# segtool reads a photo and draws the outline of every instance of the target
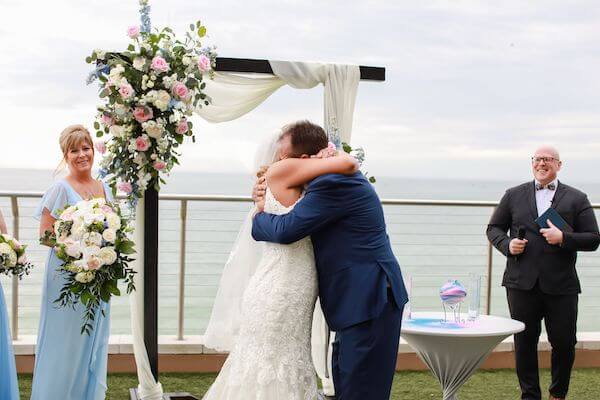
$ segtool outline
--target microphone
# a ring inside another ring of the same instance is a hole
[[[519,240],[523,240],[525,236],[526,232],[526,230],[524,226],[519,226],[517,232],[517,237]],[[518,260],[519,256],[520,255],[515,255],[515,260]]]

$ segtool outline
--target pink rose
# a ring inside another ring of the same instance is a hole
[[[178,123],[176,127],[176,133],[180,134],[184,134],[188,132],[189,131],[189,127],[186,119],[185,118],[178,122]]]
[[[127,30],[127,35],[131,38],[133,39],[138,37],[140,33],[140,28],[137,26],[130,26]]]
[[[183,99],[187,97],[189,93],[189,89],[184,84],[180,82],[176,82],[173,86],[172,88],[172,92],[174,96],[178,97],[179,99]]]
[[[29,261],[28,260],[25,254],[24,254],[18,258],[17,263],[20,264],[25,264]]]
[[[211,68],[211,62],[210,58],[203,54],[199,56],[199,57],[197,65],[198,65],[198,69],[202,72],[206,72],[210,70]]]
[[[101,119],[103,124],[106,126],[112,126],[113,122],[114,122],[112,118],[109,114],[102,114],[102,115]]]
[[[150,146],[150,142],[146,135],[138,136],[135,140],[136,149],[143,152],[147,150]]]
[[[119,92],[123,98],[123,99],[127,99],[131,97],[134,93],[134,91],[133,87],[129,84],[124,84],[119,87]]]
[[[139,106],[134,108],[133,114],[135,119],[140,123],[146,122],[152,118],[153,118],[153,112],[151,108],[142,106]]]
[[[95,145],[95,149],[101,154],[104,154],[106,151],[106,143],[103,141],[96,141],[94,145]]]
[[[154,162],[153,166],[157,171],[161,171],[165,169],[166,165],[166,163],[160,160],[158,160]]]
[[[163,58],[159,56],[155,56],[152,60],[151,64],[151,68],[157,71],[161,72],[165,72],[169,71],[169,65],[164,58]]]
[[[117,184],[117,189],[127,194],[129,194],[133,191],[131,183],[127,182],[121,182]]]
[[[94,256],[91,256],[88,258],[87,265],[90,270],[96,270],[100,268],[101,264],[101,263],[98,257]]]

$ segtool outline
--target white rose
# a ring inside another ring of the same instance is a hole
[[[162,125],[158,124],[154,121],[148,121],[144,123],[143,124],[144,129],[148,134],[149,136],[158,139],[162,137],[162,132],[163,134],[164,129]]]
[[[105,60],[105,55],[106,55],[105,51],[99,50],[101,49],[96,49],[95,51],[97,59],[103,60],[104,58]]]
[[[163,112],[167,110],[168,106],[169,103],[171,99],[170,95],[166,91],[162,90],[159,90],[156,95],[156,97],[154,101],[154,105]]]
[[[105,247],[100,250],[98,257],[105,265],[111,265],[116,261],[117,257],[117,255],[114,249],[114,247]]]
[[[112,229],[109,228],[105,230],[102,235],[103,239],[107,242],[114,243],[114,242],[116,239],[116,231]]]
[[[154,82],[151,80],[147,82],[146,86],[149,88],[153,88],[154,86]]]
[[[123,129],[122,126],[118,125],[113,125],[109,128],[110,134],[111,134],[115,137],[121,137],[123,133]]]
[[[135,57],[133,61],[133,67],[138,70],[141,71],[143,70],[146,63],[146,59],[143,57],[138,57],[140,56],[136,57]]]
[[[75,258],[79,258],[81,255],[81,247],[79,243],[77,242],[72,242],[67,244],[66,243],[65,250],[66,254],[71,257]]]
[[[77,240],[78,240],[82,237],[85,232],[84,227],[83,220],[79,218],[77,218],[71,228],[71,235],[72,239]]]
[[[95,273],[91,271],[86,271],[88,272],[80,272],[76,274],[75,279],[77,281],[81,283],[88,283],[94,280],[95,278]]]
[[[89,257],[98,255],[100,248],[99,246],[91,245],[92,246],[87,246],[82,249],[83,257],[84,259],[88,259]]]
[[[116,231],[117,230],[121,227],[121,221],[120,217],[116,214],[111,214],[113,215],[108,215],[106,218],[108,225],[109,228]]]

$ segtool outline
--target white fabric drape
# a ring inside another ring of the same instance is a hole
[[[136,214],[134,235],[134,239],[136,246],[136,259],[130,264],[137,273],[135,277],[136,289],[129,297],[130,302],[132,339],[139,383],[138,388],[138,393],[139,397],[145,400],[162,400],[163,396],[163,392],[162,385],[155,380],[151,370],[144,339],[144,267],[143,263],[144,257],[144,199],[140,198],[136,208]]]
[[[350,142],[354,108],[360,74],[359,66],[353,65],[341,65],[317,63],[270,61],[275,76],[216,72],[213,80],[206,80],[205,92],[211,99],[211,104],[195,110],[197,114],[207,121],[215,123],[228,121],[239,118],[258,106],[283,85],[287,84],[295,88],[308,89],[323,83],[324,89],[324,125],[327,130],[333,126],[339,133],[341,141]],[[136,216],[136,242],[138,250],[137,260],[134,264],[137,271],[136,284],[137,291],[130,297],[134,353],[138,370],[140,396],[145,400],[160,399],[159,394],[163,392],[159,382],[155,381],[151,373],[143,337],[143,225],[144,216],[143,208],[138,204]],[[317,305],[313,322],[312,342],[313,348],[313,360],[318,374],[322,381],[325,395],[334,395],[330,366],[327,353],[328,331],[320,306]]]

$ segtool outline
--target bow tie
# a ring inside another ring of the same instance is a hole
[[[539,183],[536,183],[535,186],[536,190],[540,190],[547,189],[553,191],[556,189],[556,185],[554,183],[550,183],[547,185],[545,185],[545,186]]]

